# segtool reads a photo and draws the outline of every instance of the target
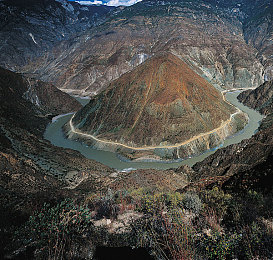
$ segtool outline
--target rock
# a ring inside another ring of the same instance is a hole
[[[118,172],[113,172],[115,173],[111,173],[109,176],[109,177],[116,178],[118,177]]]
[[[111,224],[111,220],[109,219],[108,219],[102,218],[104,219],[97,220],[93,222],[94,224],[94,226],[98,227],[102,226],[106,226]]]
[[[14,1],[2,0],[0,3],[0,43],[1,47],[0,60],[0,66],[13,70],[17,70],[19,66],[26,64],[32,59],[43,54],[46,51],[48,51],[57,43],[96,25],[104,21],[108,13],[115,8],[106,6],[89,6],[83,7],[79,4],[75,2],[48,0],[25,0],[23,4],[22,1]]]
[[[86,31],[77,38],[71,38],[57,44],[54,48],[22,68],[17,68],[23,73],[34,73],[40,79],[51,82],[68,92],[81,95],[96,95],[107,87],[109,83],[142,63],[148,58],[163,51],[168,51],[180,57],[194,67],[195,71],[215,85],[224,89],[258,86],[263,82],[263,62],[256,56],[257,50],[254,46],[246,44],[244,25],[246,17],[256,17],[256,10],[265,8],[266,4],[262,0],[256,1],[250,5],[246,0],[241,1],[243,6],[239,8],[232,2],[220,4],[218,2],[205,0],[194,4],[188,1],[172,1],[167,3],[159,1],[141,1],[135,5],[118,10],[103,24]],[[248,36],[254,31],[249,28]],[[267,36],[269,42],[270,31]]]
[[[249,107],[259,111],[260,112],[265,115],[269,115],[269,114],[273,113],[273,80],[271,81],[266,82],[257,88],[253,90],[246,91],[239,94],[238,99],[244,104]]]

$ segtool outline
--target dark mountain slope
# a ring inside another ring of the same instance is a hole
[[[242,92],[238,97],[239,100],[244,104],[256,110],[265,115],[269,115],[269,114],[273,113],[273,81],[268,81],[263,84],[259,87],[253,90],[245,91],[247,92]]]
[[[46,176],[53,176],[57,179],[62,180],[63,184],[54,183],[54,187],[70,183],[65,177],[67,173],[74,171],[74,178],[81,178],[82,172],[91,170],[95,172],[100,169],[106,172],[111,170],[94,161],[85,159],[77,152],[70,150],[55,147],[47,141],[42,139],[42,135],[49,120],[45,115],[47,111],[42,110],[23,97],[29,86],[26,79],[15,73],[0,68],[0,152],[1,162],[0,166],[1,188],[5,190],[20,192],[19,184],[25,186],[25,190],[20,191],[24,193],[41,191],[48,184],[47,180],[54,181],[46,178]],[[70,103],[70,107],[66,112],[75,111],[80,104],[71,102],[72,97],[62,92],[62,102]],[[58,102],[58,95],[52,95],[52,100],[56,99]],[[35,185],[36,179],[39,184]],[[43,184],[43,178],[45,178],[45,182]]]
[[[5,0],[0,2],[0,60],[0,66],[17,71],[17,67],[25,64],[35,57],[42,55],[51,48],[59,41],[67,39],[73,35],[76,35],[85,30],[101,22],[113,8],[104,6],[93,6],[83,7],[76,3],[69,2],[65,0]]]
[[[25,78],[20,75],[4,69],[0,68],[0,116],[10,122],[13,126],[17,126],[37,134],[42,134],[48,121],[45,117],[46,112],[54,115],[63,113],[67,113],[79,110],[82,107],[80,103],[73,98],[57,89],[53,85]],[[30,103],[27,99],[31,100],[36,106]],[[32,80],[34,84],[30,84]],[[35,82],[37,86],[34,85]]]
[[[239,100],[246,105],[252,108],[257,110],[262,114],[266,115],[259,128],[262,129],[271,128],[273,123],[273,104],[272,100],[273,96],[273,80],[266,82],[259,87],[253,90],[249,90],[241,93],[238,97]]]
[[[257,190],[263,192],[271,192],[273,181],[273,130],[272,125],[273,121],[272,116],[272,82],[266,82],[256,89],[243,92],[239,95],[239,99],[244,103],[250,107],[256,109],[267,116],[262,120],[260,130],[253,137],[238,144],[232,145],[218,151],[201,162],[194,165],[193,168],[197,174],[193,176],[194,185],[201,187],[211,187],[215,185],[221,185],[226,189],[230,189],[236,192],[251,189]]]

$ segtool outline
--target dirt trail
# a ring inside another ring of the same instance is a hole
[[[101,143],[119,146],[133,150],[152,150],[161,148],[162,149],[177,148],[188,144],[198,139],[203,137],[214,133],[220,130],[230,123],[233,118],[236,114],[243,113],[242,111],[226,100],[224,93],[231,92],[240,90],[242,89],[232,89],[230,90],[225,90],[221,92],[223,96],[223,100],[231,105],[236,108],[237,111],[235,113],[231,114],[229,119],[224,122],[222,122],[220,126],[208,132],[204,133],[202,133],[187,140],[183,142],[174,144],[174,145],[151,146],[135,147],[130,146],[120,143],[99,139],[92,135],[84,133],[76,129],[75,128],[72,122],[75,115],[75,114],[72,116],[69,122],[71,130],[71,132],[80,135],[94,140]],[[247,88],[243,90],[252,89],[254,88]]]

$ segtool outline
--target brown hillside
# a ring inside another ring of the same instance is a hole
[[[125,74],[111,83],[107,90],[106,90],[91,100],[87,106],[78,112],[73,121],[74,125],[82,131],[90,134],[95,135],[99,138],[138,146],[145,145],[158,145],[163,142],[173,144],[184,141],[198,134],[207,132],[220,126],[221,122],[227,120],[234,109],[223,100],[222,94],[218,91],[204,79],[198,75],[185,63],[177,57],[169,53],[165,53],[153,57],[130,72]]]

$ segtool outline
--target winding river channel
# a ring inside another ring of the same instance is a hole
[[[83,143],[72,140],[66,139],[62,131],[62,126],[69,121],[73,114],[60,115],[60,116],[53,118],[52,123],[49,124],[44,134],[45,139],[49,140],[53,145],[65,148],[73,149],[78,151],[87,158],[95,160],[118,170],[123,170],[125,171],[133,169],[143,169],[148,168],[161,169],[176,168],[182,165],[187,165],[191,166],[198,162],[203,160],[207,157],[212,154],[218,149],[233,144],[238,143],[245,139],[249,138],[256,132],[263,117],[256,111],[245,106],[236,99],[240,92],[241,91],[237,91],[233,92],[227,92],[225,95],[227,100],[242,111],[248,114],[250,120],[243,130],[232,136],[226,139],[221,147],[214,148],[202,154],[184,160],[173,162],[133,162],[120,160],[115,153],[98,150],[92,148]],[[85,106],[90,100],[83,98],[75,98]]]

